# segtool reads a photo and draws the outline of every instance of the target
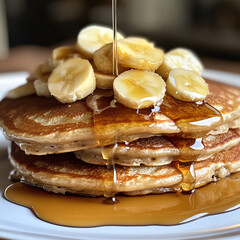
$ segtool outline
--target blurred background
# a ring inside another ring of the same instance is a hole
[[[240,73],[240,0],[118,0],[118,30],[126,35],[138,35],[147,37],[166,50],[180,46],[193,49],[202,59],[206,67],[216,69]],[[77,35],[80,29],[89,24],[101,24],[111,26],[111,0],[16,0],[0,0],[0,72],[25,70],[26,71],[32,71],[36,65],[44,61],[48,56],[52,48],[63,44],[74,43]]]

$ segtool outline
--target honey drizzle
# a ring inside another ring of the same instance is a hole
[[[116,197],[115,196],[117,184],[118,184],[117,173],[115,166],[115,162],[114,155],[115,157],[115,152],[118,146],[117,142],[111,147],[105,148],[103,145],[101,148],[102,156],[103,158],[106,162],[105,163],[109,171],[108,170],[108,175],[105,179],[104,181],[105,189],[104,193],[105,201],[103,202],[110,204],[116,203],[117,201]]]
[[[194,127],[194,137],[198,137],[197,138],[205,136],[207,132],[217,126],[222,122],[222,116],[220,112],[205,101],[199,102],[186,102],[178,100],[166,94],[163,102],[160,108],[160,112],[161,112],[175,122],[177,126],[181,129],[182,135],[180,136],[184,137],[184,132],[188,129]]]
[[[196,177],[194,167],[194,161],[188,160],[190,161],[183,161],[182,159],[178,159],[177,162],[176,166],[180,171],[182,174],[181,192],[186,193],[192,193],[195,191]]]
[[[200,155],[200,151],[204,149],[205,147],[204,143],[202,138],[190,139],[181,139],[174,137],[167,137],[168,141],[169,141],[179,149],[180,153],[180,154],[177,158],[175,163],[175,167],[179,169],[182,174],[183,179],[182,180],[182,191],[186,193],[193,192],[195,187],[196,177],[194,168],[194,164],[197,159]],[[191,152],[191,156],[189,156],[190,151]]]

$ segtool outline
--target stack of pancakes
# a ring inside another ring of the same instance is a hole
[[[73,193],[100,196],[110,192],[131,195],[138,195],[182,190],[183,184],[189,185],[191,189],[199,187],[240,170],[240,89],[212,81],[207,81],[209,88],[209,94],[203,103],[189,103],[176,100],[166,94],[160,108],[138,110],[130,109],[118,103],[114,102],[113,95],[109,92],[96,91],[87,98],[73,103],[63,104],[53,98],[41,97],[33,95],[16,99],[5,98],[0,103],[0,124],[7,138],[12,141],[11,149],[9,155],[11,163],[15,170],[15,176],[23,181],[56,193]]]

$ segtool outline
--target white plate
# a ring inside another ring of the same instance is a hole
[[[230,212],[201,218],[192,222],[180,225],[172,226],[150,226],[138,227],[110,226],[103,227],[81,228],[62,227],[39,220],[29,209],[16,205],[5,200],[2,194],[4,190],[10,183],[7,179],[11,167],[7,159],[7,147],[8,143],[0,132],[0,238],[32,240],[37,239],[118,239],[191,239],[240,239],[240,209]],[[24,82],[27,75],[26,73],[22,72],[18,73],[0,74],[0,100],[9,89]],[[206,77],[228,83],[240,87],[240,75],[211,70],[207,70],[204,75]]]

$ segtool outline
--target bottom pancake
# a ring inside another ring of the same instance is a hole
[[[130,167],[116,166],[116,184],[113,183],[113,171],[104,166],[98,166],[85,163],[75,157],[73,153],[58,154],[42,156],[26,155],[16,144],[12,143],[11,149],[9,155],[11,163],[16,171],[19,178],[23,181],[37,186],[49,191],[62,194],[67,193],[82,194],[98,196],[110,191],[130,195],[141,195],[153,193],[160,193],[172,191],[177,191],[181,189],[182,175],[178,169],[173,165],[169,165],[154,167],[141,166],[137,167]],[[200,187],[219,178],[225,177],[231,173],[240,171],[240,144],[230,149],[219,153],[206,160],[194,163],[196,175],[196,187]]]

